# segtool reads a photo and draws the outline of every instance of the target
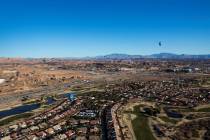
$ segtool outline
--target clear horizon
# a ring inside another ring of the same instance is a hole
[[[210,1],[206,0],[156,0],[99,0],[92,0],[88,1],[84,0],[79,0],[75,1],[69,0],[19,0],[18,2],[14,0],[0,1],[0,57],[44,58],[67,57],[77,57],[96,56],[119,53],[119,54],[142,55],[147,55],[166,52],[166,53],[185,54],[210,54]],[[157,45],[160,40],[162,42],[162,46]]]
[[[159,52],[161,53],[145,54],[147,55],[137,54],[133,54],[119,53],[103,54],[96,55],[94,56],[83,56],[79,57],[75,56],[71,56],[55,57],[26,57],[16,56],[10,57],[4,56],[0,56],[0,58],[16,58],[31,59],[29,58],[34,59],[42,59],[46,58],[46,59],[50,58],[48,59],[55,58],[59,58],[57,59],[62,58],[60,59],[65,58],[63,59],[68,58],[76,59],[85,58],[89,58],[87,57],[91,58],[103,56],[112,55],[117,55],[115,54],[124,55],[129,55],[133,56],[131,55],[137,55],[145,57],[143,56],[149,56],[158,54],[162,54],[166,53],[167,54],[182,55],[196,55],[194,56],[199,55],[197,56],[201,55],[199,56],[204,55],[210,55],[210,53],[202,54],[181,54],[166,52]]]

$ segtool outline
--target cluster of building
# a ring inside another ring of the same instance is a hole
[[[106,135],[107,135],[106,137],[111,140],[117,140],[117,137],[119,137],[119,130],[118,128],[116,132],[116,127],[119,126],[115,123],[117,123],[116,120],[117,122],[115,115],[114,113],[113,115],[113,111],[114,111],[111,106],[110,106],[106,108],[105,112],[104,116],[105,114],[105,125],[104,127],[106,128],[104,128],[106,131]]]
[[[69,139],[76,140],[85,140],[89,139],[94,140],[101,140],[101,122],[98,113],[98,111],[87,109],[86,110],[82,108],[82,101],[78,99],[71,101],[65,98],[58,101],[49,109],[23,121],[13,124],[9,125],[3,129],[0,130],[0,140],[14,140],[12,139],[20,140],[46,140],[44,139],[61,140]]]
[[[107,90],[104,98],[108,100],[118,101],[121,100],[121,101],[134,98],[138,98],[148,100],[155,101],[156,103],[169,105],[178,106],[185,106],[192,107],[196,106],[200,104],[205,104],[209,103],[210,99],[210,90],[200,87],[193,87],[192,83],[190,81],[177,79],[178,80],[164,81],[158,81],[136,82],[130,82],[117,86],[113,88],[107,87]],[[200,81],[197,81],[197,85],[198,83]]]
[[[111,85],[107,85],[105,93],[91,94],[88,95],[90,99],[94,102],[99,100],[103,101],[103,104],[108,104],[112,103],[112,109],[111,107],[106,110],[106,119],[107,137],[111,139],[126,139],[126,134],[122,132],[123,128],[119,125],[118,118],[116,111],[118,107],[116,106],[120,103],[125,103],[129,100],[133,100],[138,99],[136,100],[152,101],[156,103],[157,105],[161,104],[167,107],[163,108],[163,109],[167,117],[175,119],[181,119],[185,116],[178,111],[176,107],[183,107],[189,109],[198,105],[210,103],[210,93],[209,89],[204,88],[195,86],[193,85],[198,85],[199,81],[195,81],[186,79],[182,80],[178,79],[177,80],[161,81],[134,82],[126,82],[121,84]],[[154,125],[153,128],[157,135],[161,137],[166,136],[171,139],[175,138],[173,134],[174,134],[175,129],[171,126]],[[209,131],[205,131],[205,138],[209,138]],[[194,125],[202,127],[203,126],[196,121]],[[190,130],[186,129],[186,133]],[[182,130],[181,129],[176,131],[178,132]],[[208,114],[207,118],[210,116]]]

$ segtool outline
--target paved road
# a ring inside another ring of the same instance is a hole
[[[40,96],[54,93],[57,94],[55,93],[60,93],[65,92],[63,91],[67,88],[66,87],[70,86],[74,86],[81,85],[85,83],[84,81],[78,81],[80,82],[76,81],[78,82],[73,82],[66,84],[68,83],[62,84],[60,84],[56,86],[46,87],[44,87],[37,89],[26,91],[22,92],[24,91],[14,93],[10,93],[6,94],[0,96],[0,106],[2,106],[2,107],[6,105],[13,104],[14,102],[18,103],[18,102],[20,103],[22,98],[25,97],[31,98],[35,98],[40,97]]]

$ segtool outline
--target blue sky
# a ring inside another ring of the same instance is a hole
[[[205,54],[210,53],[210,0],[17,0],[0,0],[0,57],[71,57],[94,56],[115,53],[140,54],[146,55],[155,53],[166,52],[182,54]],[[158,46],[158,41],[162,41],[162,47]]]

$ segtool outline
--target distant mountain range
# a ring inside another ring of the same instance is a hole
[[[210,54],[202,55],[192,55],[184,54],[178,55],[180,54],[166,53],[158,53],[160,54],[144,55],[136,55],[120,54],[111,54],[102,56],[98,56],[94,58],[97,59],[140,59],[147,58],[162,59],[210,59]]]
[[[55,59],[66,60],[101,60],[118,60],[135,59],[144,59],[148,58],[153,59],[210,59],[210,54],[196,55],[182,54],[164,53],[155,54],[149,55],[136,55],[122,54],[114,53],[116,54],[111,54],[107,55],[92,57],[75,57],[51,58],[12,58],[0,57],[0,63],[9,62],[26,62],[28,60],[32,62],[32,61],[43,60],[51,60]]]

